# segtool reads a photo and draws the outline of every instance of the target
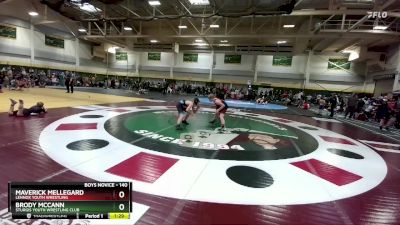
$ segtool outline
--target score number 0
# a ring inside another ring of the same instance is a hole
[[[124,191],[120,191],[118,194],[118,196],[121,200],[122,199],[125,197],[125,192]],[[125,206],[123,205],[125,204],[119,204],[119,210],[122,211],[123,211]]]
[[[112,219],[128,219],[130,218],[129,213],[119,212],[115,212],[113,213],[109,213],[109,218]],[[118,200],[124,199],[126,196],[125,192],[121,190],[121,191],[117,192],[119,193],[114,192],[115,199]],[[118,206],[119,211],[124,211],[125,209],[125,205],[122,203],[121,202]]]

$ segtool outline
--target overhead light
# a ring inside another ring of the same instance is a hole
[[[200,46],[207,46],[209,44],[205,43],[194,43],[195,45]]]
[[[78,31],[81,32],[86,32],[87,30],[83,28],[79,28]]]
[[[151,0],[147,2],[152,6],[157,6],[161,5],[160,1],[156,0]]]
[[[157,43],[159,41],[155,40],[150,40],[151,43]]]
[[[79,4],[76,4],[81,10],[93,13],[94,12],[100,12],[102,11],[98,8],[92,5],[93,4],[86,3],[80,4],[82,3],[77,3]]]
[[[342,53],[346,53],[350,55],[349,56],[348,61],[352,61],[359,58],[360,52],[360,47],[358,46],[354,46],[356,47],[351,47],[348,49],[343,50]]]
[[[120,47],[114,46],[109,48],[108,47],[107,52],[115,54],[116,53],[116,49],[120,49],[118,48]]]
[[[219,25],[217,24],[212,24],[211,23],[210,28],[219,28]]]
[[[189,0],[189,2],[193,5],[208,5],[210,4],[209,1],[210,0]]]
[[[229,41],[227,40],[220,40],[221,43],[227,43]]]
[[[32,11],[28,13],[30,16],[36,16],[40,15],[36,12]]]
[[[127,31],[132,31],[132,27],[130,27],[124,26],[124,30]]]
[[[380,20],[376,19],[373,24],[373,30],[385,30],[389,27],[387,26],[383,25],[385,24],[380,25],[379,22],[379,21]]]
[[[354,50],[345,50],[341,52],[349,54],[349,56],[348,61],[352,61],[359,58],[359,52]]]
[[[187,29],[187,26],[185,25],[179,25],[178,28],[181,29]]]
[[[225,46],[230,46],[230,44],[219,44],[219,46],[222,46],[220,47]]]
[[[373,30],[385,30],[389,27],[387,26],[379,25],[375,25],[373,28]]]
[[[349,58],[349,59],[347,60],[352,61],[359,58],[359,53],[354,51],[350,53]]]
[[[195,41],[196,43],[200,43],[204,41],[201,39],[196,39]]]
[[[286,24],[282,26],[285,28],[293,28],[296,26],[293,24]]]
[[[277,44],[283,44],[287,43],[287,41],[277,41]]]

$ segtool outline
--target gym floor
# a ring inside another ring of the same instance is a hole
[[[400,195],[400,140],[393,136],[340,119],[316,118],[313,112],[290,107],[283,110],[240,108],[230,108],[227,115],[227,131],[218,132],[218,124],[212,125],[207,122],[213,117],[213,108],[205,103],[198,113],[188,120],[189,124],[181,131],[175,131],[176,114],[175,103],[181,96],[164,96],[159,94],[137,95],[122,91],[98,89],[78,89],[74,94],[68,94],[63,90],[45,88],[1,93],[0,137],[4,144],[0,145],[0,176],[3,181],[129,181],[133,183],[134,215],[128,224],[338,224],[397,224],[400,219],[399,207]],[[9,117],[7,113],[9,106],[8,98],[25,99],[25,107],[42,100],[50,111],[43,116],[32,116],[28,118]],[[0,224],[32,224],[27,221],[11,221],[7,212],[7,186],[4,182],[0,189]],[[68,221],[67,224],[88,224],[81,221]]]

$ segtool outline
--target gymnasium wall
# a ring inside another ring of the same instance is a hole
[[[303,55],[297,55],[292,57],[292,66],[273,66],[273,55],[259,55],[257,65],[257,81],[261,83],[267,84],[271,84],[273,86],[295,88],[303,88],[304,84],[305,75],[305,67],[307,59],[307,56]]]
[[[210,65],[212,64],[211,57],[211,53],[197,53],[198,55],[198,61],[196,62],[183,62],[183,53],[180,53],[176,54],[175,66],[174,70],[176,71],[178,68],[187,69],[196,69],[192,72],[206,73],[208,74],[209,73]],[[195,71],[198,69],[200,69],[199,71]]]
[[[328,69],[328,64],[329,58],[335,58],[338,56],[322,55],[312,55],[310,67],[310,82],[307,87],[311,89],[320,89],[327,90],[359,92],[366,92],[373,93],[373,84],[364,84],[365,78],[365,63],[355,62],[351,62],[349,70],[339,69]]]
[[[41,25],[35,26],[35,30],[31,31],[29,22],[8,18],[0,17],[0,23],[3,24],[16,27],[17,32],[16,39],[6,38],[0,37],[0,62],[4,64],[34,65],[42,67],[53,67],[65,69],[76,69],[76,56],[79,56],[76,51],[76,41],[72,36],[72,35],[63,31]],[[45,35],[49,35],[57,37],[62,37],[64,40],[64,48],[52,47],[45,45]],[[90,45],[85,47],[83,42],[80,47],[82,55],[85,57],[84,50],[90,48]],[[33,51],[34,61],[31,60],[32,51],[31,46],[34,45]]]
[[[381,70],[378,70],[368,73],[367,80],[371,80],[375,82],[374,92],[374,96],[380,96],[388,93],[392,91],[396,91],[400,90],[399,76],[400,66],[400,45],[393,45],[388,47],[388,50],[386,54],[386,58],[385,63],[381,63]]]
[[[194,80],[204,81],[208,81],[209,80],[210,70],[211,67],[213,62],[213,58],[211,53],[195,53],[198,54],[198,61],[196,62],[185,62],[183,61],[183,57],[184,53],[180,52],[182,53],[174,54],[175,60],[173,71],[173,75],[175,79]]]
[[[376,81],[376,85],[374,91],[374,95],[375,97],[383,95],[386,95],[387,93],[392,91],[394,83],[394,79],[381,79]]]
[[[30,57],[31,53],[30,48],[31,43],[30,42],[30,33],[29,29],[17,26],[16,28],[17,32],[17,36],[16,39],[6,38],[0,38],[0,61],[8,61],[12,62],[17,61],[23,63],[30,63]],[[7,22],[6,24],[13,22],[17,21],[11,21],[4,18],[0,18],[0,22],[3,23]],[[21,23],[17,25],[24,26],[28,26],[28,24]]]
[[[246,84],[249,80],[254,83],[255,76],[258,84],[269,84],[273,86],[297,88],[303,88],[304,84],[307,59],[308,55],[293,55],[292,66],[272,66],[273,55],[241,55],[241,64],[224,63],[224,53],[198,53],[198,62],[183,62],[183,53],[162,52],[160,61],[148,60],[148,52],[136,52],[128,51],[128,61],[116,61],[115,54],[109,53],[106,60],[93,60],[91,43],[81,40],[77,41],[71,34],[52,28],[41,26],[36,26],[32,37],[29,23],[13,19],[0,17],[0,23],[16,26],[17,30],[17,39],[0,38],[0,63],[5,64],[34,65],[42,67],[48,67],[94,73],[160,78],[170,78],[188,80],[208,81],[212,72],[212,81],[219,82]],[[365,65],[361,63],[352,62],[349,70],[334,70],[328,69],[328,59],[336,56],[322,55],[313,55],[310,60],[310,82],[307,88],[311,89],[334,90],[339,91],[348,90],[359,92],[373,92],[373,83],[364,83]],[[51,35],[64,36],[64,48],[51,47],[44,44],[45,34]],[[31,61],[31,45],[32,41],[34,46],[34,61]],[[127,51],[122,48],[116,51]]]
[[[113,73],[123,73],[128,74],[132,76],[135,74],[136,70],[136,61],[138,60],[135,54],[131,51],[122,51],[127,53],[127,60],[121,61],[117,60],[115,54],[111,53],[106,54],[106,57],[108,57],[108,72]],[[106,64],[107,66],[107,62],[106,60]]]
[[[400,45],[392,45],[394,46],[390,46],[390,47],[387,54],[386,67],[385,69],[388,70],[394,69],[398,71],[400,71]]]

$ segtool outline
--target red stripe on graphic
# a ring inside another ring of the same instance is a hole
[[[58,131],[76,130],[82,130],[97,129],[97,123],[68,123],[64,124],[60,124],[56,129]]]
[[[342,144],[355,145],[357,145],[352,142],[345,139],[341,138],[326,136],[319,136],[325,141],[335,143]]]
[[[290,163],[297,167],[314,175],[323,179],[336,185],[341,186],[352,183],[356,181],[361,179],[362,177],[358,175],[342,169],[315,159],[311,159],[303,161],[296,162]]]
[[[142,152],[106,170],[106,172],[119,176],[148,183],[154,183],[158,179],[174,165],[179,159],[176,159],[145,153]]]

